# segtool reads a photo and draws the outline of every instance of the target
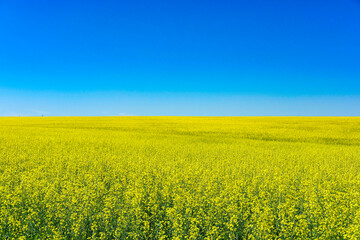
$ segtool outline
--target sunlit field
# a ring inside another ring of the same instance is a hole
[[[360,118],[200,117],[34,117],[0,118],[0,239],[360,239]]]

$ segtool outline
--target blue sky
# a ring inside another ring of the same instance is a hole
[[[234,116],[255,115],[306,115],[360,116],[360,0],[300,0],[287,1],[283,0],[209,1],[165,1],[65,0],[61,1],[39,0],[0,0],[0,116],[13,116],[106,115],[224,115]]]

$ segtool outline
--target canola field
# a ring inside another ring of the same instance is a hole
[[[360,118],[258,117],[36,117],[0,118],[0,239],[360,239]]]

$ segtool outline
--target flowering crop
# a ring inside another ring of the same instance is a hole
[[[69,117],[19,118],[0,118],[0,239],[360,239],[360,118],[246,117]]]

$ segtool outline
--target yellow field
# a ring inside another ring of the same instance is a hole
[[[344,118],[206,117],[75,117],[29,118],[16,117],[12,118],[0,118],[0,239],[214,239],[360,239],[360,118]]]

